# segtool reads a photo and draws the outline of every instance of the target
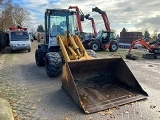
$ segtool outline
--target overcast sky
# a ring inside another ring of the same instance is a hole
[[[92,13],[92,8],[98,6],[101,10],[106,11],[108,18],[110,22],[110,28],[116,30],[117,35],[124,27],[129,31],[139,31],[143,32],[146,28],[151,34],[156,28],[160,33],[160,0],[108,0],[58,0],[13,0],[14,3],[18,3],[19,5],[28,9],[31,14],[31,16],[32,22],[31,20],[32,27],[36,28],[40,24],[44,24],[44,15],[45,9],[50,8],[67,8],[70,6],[77,6],[82,10],[84,14],[90,14],[90,17],[93,17],[95,21],[97,30],[98,31],[101,29],[105,29],[104,25],[103,20],[100,14],[93,12]],[[87,31],[92,32],[91,22],[89,20],[85,20],[83,23],[83,31]]]

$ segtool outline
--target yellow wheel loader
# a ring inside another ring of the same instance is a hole
[[[82,44],[78,36],[75,35],[76,29],[76,20],[75,18],[76,12],[72,10],[68,9],[47,9],[45,13],[45,44],[38,45],[38,48],[35,53],[35,57],[37,65],[41,66],[45,65],[47,74],[51,77],[60,75],[62,71],[62,88],[75,102],[86,114],[91,113],[103,110],[121,105],[146,98],[148,95],[142,88],[122,58],[104,58],[100,59],[90,56]]]

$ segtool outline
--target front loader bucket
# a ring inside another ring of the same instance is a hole
[[[67,92],[80,107],[85,113],[91,113],[111,108],[128,103],[142,99],[146,98],[148,95],[142,88],[139,84],[122,58],[108,58],[104,59],[97,59],[78,61],[73,61],[67,62],[63,68],[62,88],[67,91]]]

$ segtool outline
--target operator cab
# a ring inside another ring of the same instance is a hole
[[[56,36],[59,35],[65,35],[65,34],[67,30],[69,31],[71,35],[74,35],[75,33],[75,23],[73,18],[75,17],[76,13],[75,11],[72,11],[68,9],[63,9],[59,10],[55,9],[47,9],[45,13],[45,41],[48,46],[48,48],[53,47],[58,47],[59,49],[59,45],[57,43]]]
[[[102,44],[106,44],[113,40],[116,40],[116,36],[114,32],[102,31],[104,30],[100,31],[99,31],[96,37],[96,40],[100,40]]]

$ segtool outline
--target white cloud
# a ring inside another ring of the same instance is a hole
[[[98,6],[101,10],[106,11],[108,18],[110,22],[111,28],[112,29],[117,30],[115,31],[120,32],[122,29],[124,27],[130,31],[142,30],[146,28],[151,32],[155,29],[160,28],[160,23],[158,22],[160,18],[155,16],[159,15],[160,8],[159,6],[160,2],[159,0],[149,1],[143,0],[139,1],[121,0],[109,0],[111,1],[99,0],[95,1],[91,0],[37,0],[39,1],[33,0],[23,0],[24,4],[25,7],[31,10],[31,14],[33,19],[32,21],[36,26],[38,23],[42,24],[44,16],[44,12],[46,8],[67,8],[70,6],[77,6],[82,10],[84,14],[90,14],[90,16],[94,18],[96,24],[97,30],[103,29],[105,28],[103,22],[103,20],[100,14],[93,12],[92,11],[92,7]],[[86,31],[92,31],[91,25],[90,21],[86,20],[82,23],[83,25],[83,30]]]
[[[26,4],[38,5],[36,6],[40,5],[47,4],[49,3],[49,0],[36,0],[38,1],[34,0],[24,0],[22,1]]]

